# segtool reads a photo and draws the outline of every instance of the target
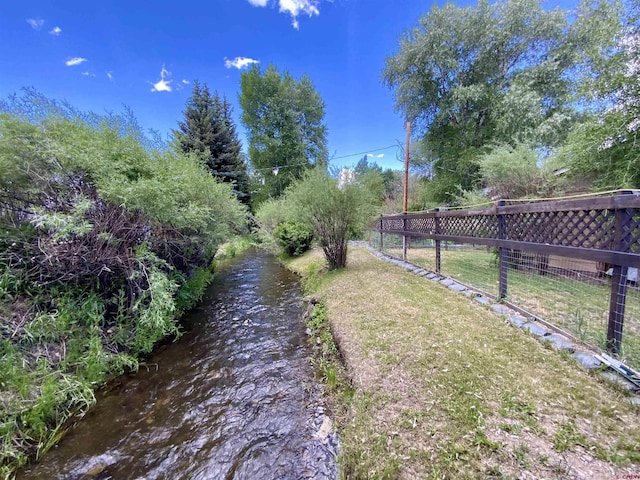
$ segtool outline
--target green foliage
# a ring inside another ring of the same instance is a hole
[[[297,222],[282,222],[273,230],[273,235],[283,249],[286,255],[291,256],[299,256],[310,248],[313,238],[313,229],[305,224]]]
[[[188,101],[184,116],[184,121],[179,122],[179,129],[173,131],[175,140],[182,152],[186,154],[193,153],[202,160],[204,164],[213,176],[224,182],[233,184],[234,194],[245,203],[249,203],[248,179],[245,165],[241,150],[241,146],[231,114],[231,106],[226,97],[220,98],[216,91],[212,97],[206,84],[201,87],[199,83],[195,81],[192,95]]]
[[[0,121],[0,165],[12,165],[13,175],[4,177],[11,184],[10,191],[23,184],[25,190],[16,192],[15,196],[34,195],[43,189],[50,190],[61,179],[60,175],[84,172],[96,186],[99,193],[106,200],[125,207],[131,211],[142,211],[153,220],[162,224],[202,234],[202,239],[215,246],[233,229],[240,227],[244,220],[244,212],[232,194],[230,186],[217,183],[206,171],[200,160],[167,150],[148,150],[137,136],[120,136],[120,129],[105,122],[93,126],[78,119],[55,116],[48,116],[41,120],[40,129],[16,117],[3,115]],[[54,222],[58,218],[48,218]]]
[[[14,300],[16,294],[21,288],[21,282],[15,275],[8,266],[4,266],[4,269],[0,273],[0,305],[4,302],[8,303]],[[1,264],[0,268],[2,268]]]
[[[473,190],[464,190],[460,189],[459,195],[454,198],[454,204],[457,206],[481,206],[487,209],[492,203],[486,193],[479,189]]]
[[[454,157],[455,153],[452,149],[449,153],[453,156],[444,155],[436,161],[434,167],[437,173],[429,183],[430,187],[429,198],[430,200],[439,204],[443,202],[452,203],[461,190],[471,190],[480,188],[482,181],[478,159],[482,154],[487,152],[489,148],[477,149],[472,147],[460,152],[459,157]]]
[[[0,317],[0,384],[3,393],[0,408],[0,471],[4,477],[29,456],[46,450],[60,437],[62,425],[74,411],[85,409],[93,402],[93,389],[112,376],[137,367],[140,356],[147,354],[160,339],[179,334],[177,315],[197,302],[211,277],[208,267],[219,244],[233,231],[241,229],[246,221],[245,209],[234,196],[231,184],[216,181],[197,154],[184,155],[144,136],[131,114],[102,116],[79,112],[70,106],[50,101],[31,90],[21,98],[14,96],[0,103]],[[220,108],[229,114],[224,100]]]
[[[326,127],[323,122],[325,112],[323,101],[306,75],[299,80],[294,79],[286,70],[282,75],[272,64],[263,73],[258,65],[254,65],[241,74],[241,92],[239,100],[243,110],[242,121],[245,126],[249,143],[248,150],[250,161],[258,176],[264,180],[264,185],[256,184],[258,191],[255,201],[259,203],[271,197],[279,197],[293,180],[301,178],[304,171],[314,165],[325,166],[327,162]]]
[[[177,311],[187,311],[195,307],[201,300],[204,294],[206,288],[211,282],[214,276],[213,272],[208,268],[199,268],[186,280],[182,279],[178,283],[181,285],[176,294],[175,299],[175,303]]]
[[[22,365],[23,360],[16,345],[5,338],[0,341],[0,372],[0,386],[2,390],[7,392],[13,389],[17,392],[20,397],[26,398],[29,393],[29,383],[23,374]]]
[[[24,464],[25,460],[24,445],[30,442],[37,446],[36,455],[40,454],[50,447],[59,427],[75,409],[86,409],[95,401],[92,390],[89,384],[75,375],[53,370],[47,361],[39,361],[30,369],[24,367],[29,364],[29,359],[22,354],[19,347],[8,340],[1,340],[0,345],[0,383],[3,393],[3,403],[0,412],[0,436],[3,440],[0,444],[0,472],[7,476],[14,467]]]
[[[591,113],[572,129],[567,141],[556,157],[558,165],[569,169],[566,176],[568,184],[591,185],[597,189],[635,188],[640,187],[639,164],[640,152],[637,140],[640,129],[640,83],[637,78],[640,73],[640,30],[637,25],[640,14],[640,4],[632,0],[611,2],[601,1],[582,4],[574,29],[576,37],[598,40],[592,47],[581,52],[583,67],[577,80],[578,93],[586,111]]]
[[[594,118],[575,127],[570,134],[567,142],[558,152],[554,160],[558,165],[568,168],[568,181],[581,182],[590,185],[599,190],[607,189],[636,188],[640,187],[640,148],[637,139],[640,128],[640,124],[637,120],[640,111],[633,113],[631,108],[605,113],[601,119]]]
[[[295,218],[288,202],[283,198],[277,198],[273,199],[270,199],[262,203],[256,211],[256,218],[263,229],[270,233],[272,233],[278,225],[286,221],[293,221]]]
[[[421,18],[418,26],[404,35],[398,52],[387,59],[384,77],[386,84],[395,90],[397,108],[413,121],[415,130],[422,135],[433,180],[433,198],[439,201],[450,201],[457,195],[458,187],[469,191],[481,184],[479,156],[490,153],[495,145],[529,144],[536,148],[554,148],[563,143],[569,130],[584,109],[575,105],[573,96],[587,57],[594,58],[596,53],[605,57],[615,29],[615,16],[607,18],[607,12],[614,12],[617,7],[600,2],[584,2],[573,22],[567,20],[574,13],[558,9],[546,10],[538,0],[504,0],[494,3],[482,1],[471,7],[460,7],[450,3],[433,9]],[[598,18],[607,19],[599,24]]]
[[[202,167],[192,158],[166,151],[157,153],[147,161],[154,163],[155,170],[152,178],[142,178],[134,182],[128,182],[123,178],[112,178],[104,189],[104,195],[112,201],[125,204],[129,209],[141,209],[153,219],[164,225],[168,225],[187,232],[196,232],[199,240],[214,251],[217,246],[235,230],[242,228],[245,220],[245,212],[233,196],[230,185],[216,182],[212,177],[204,172]]]
[[[313,307],[311,314],[305,322],[310,331],[310,335],[316,351],[312,361],[316,369],[317,373],[330,392],[337,393],[341,390],[345,395],[349,389],[344,370],[340,362],[339,352],[331,331],[327,314],[326,307],[323,303],[316,303]]]
[[[581,446],[585,448],[589,447],[583,434],[577,429],[575,424],[572,420],[563,424],[555,433],[553,437],[553,445],[555,450],[559,452],[563,452],[568,450],[572,450],[575,446]]]
[[[295,218],[312,225],[316,236],[324,252],[330,270],[346,267],[346,252],[347,242],[350,233],[359,231],[367,225],[375,212],[369,193],[361,186],[357,184],[348,184],[338,189],[338,182],[321,169],[315,169],[306,173],[304,178],[293,185],[286,195],[286,200],[295,213]]]
[[[507,145],[498,146],[488,153],[480,157],[479,162],[484,185],[490,191],[490,196],[503,199],[542,196],[551,194],[555,177],[550,169],[538,165],[542,162],[538,157],[538,153],[527,145],[519,144],[514,147]]]
[[[528,77],[528,88],[531,94],[546,94],[551,101],[556,95],[550,89],[563,90],[562,67],[553,65],[553,59],[559,54],[566,22],[563,13],[557,10],[545,11],[536,0],[510,0],[493,4],[483,1],[472,7],[459,7],[450,3],[440,8],[435,7],[420,19],[420,26],[405,35],[398,53],[388,59],[384,75],[388,86],[396,88],[397,106],[406,113],[407,118],[419,120],[426,128],[442,120],[457,131],[456,136],[468,146],[484,143],[483,137],[490,136],[498,118],[489,108],[499,104],[509,94],[511,84],[524,76]],[[537,69],[545,66],[546,76]],[[546,86],[540,81],[544,78],[547,82]]]
[[[146,354],[151,351],[156,342],[168,336],[179,336],[179,331],[175,317],[176,307],[174,297],[179,285],[168,276],[161,268],[166,268],[166,264],[150,252],[141,252],[139,256],[142,269],[140,274],[145,276],[148,287],[137,300],[132,309],[137,318],[134,333],[133,352]]]
[[[232,258],[256,244],[254,238],[247,236],[237,236],[221,245],[216,253],[215,258],[216,261]],[[213,272],[215,269],[216,263],[212,263],[209,268]]]
[[[357,164],[354,170],[356,181],[366,189],[370,193],[372,200],[378,203],[382,203],[387,197],[393,193],[391,189],[392,184],[389,183],[389,177],[385,175],[380,167],[373,161],[370,165],[366,154]]]
[[[283,196],[279,198],[269,199],[260,204],[256,212],[256,218],[258,226],[257,235],[259,241],[264,248],[276,254],[281,254],[281,247],[274,236],[274,232],[279,225],[288,221],[292,222],[296,221],[295,214],[290,205]]]
[[[86,213],[93,207],[93,203],[90,199],[80,196],[73,200],[73,205],[70,213],[54,212],[50,212],[42,208],[36,208],[32,222],[36,228],[49,230],[55,240],[66,240],[73,236],[82,236],[92,231],[93,226],[86,218]]]

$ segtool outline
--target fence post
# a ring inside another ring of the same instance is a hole
[[[440,274],[441,268],[441,241],[438,239],[435,240],[436,264],[436,273]],[[435,234],[438,235],[441,233],[439,215],[440,208],[435,208],[434,211],[435,215],[434,218],[435,230]]]
[[[406,262],[407,260],[407,238],[406,234],[407,226],[406,212],[402,215],[404,215],[403,220],[403,261]]]
[[[611,281],[611,289],[609,315],[607,334],[607,350],[615,354],[619,354],[621,346],[626,300],[628,266],[614,265]],[[615,210],[615,225],[614,250],[626,252],[629,250],[626,240],[625,233],[633,217],[627,208]],[[620,195],[633,194],[629,191],[621,191]]]
[[[380,252],[383,252],[383,216],[381,213],[379,221],[380,223]]]
[[[501,246],[499,248],[499,294],[498,296],[499,300],[506,299],[508,287],[508,266],[507,249]],[[503,213],[499,213],[498,214],[498,239],[506,239],[507,226],[506,221],[506,217]],[[500,212],[500,208],[507,204],[504,200],[499,200],[497,205],[498,209],[498,212]]]

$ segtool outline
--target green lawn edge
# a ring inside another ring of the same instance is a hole
[[[375,258],[363,248],[350,247],[347,269],[327,273],[321,252],[317,249],[283,263],[301,276],[305,293],[317,298],[338,353],[334,360],[344,366],[345,377],[341,384],[328,389],[341,441],[341,478],[568,478],[610,478],[637,473],[640,468],[640,432],[637,409],[624,391],[580,367],[570,356],[557,352],[507,323],[505,319],[465,297]]]

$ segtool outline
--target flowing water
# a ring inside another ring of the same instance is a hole
[[[338,477],[335,456],[337,437],[330,430],[310,363],[311,351],[301,319],[301,295],[297,278],[264,253],[250,252],[239,257],[216,278],[200,307],[185,318],[186,332],[177,342],[161,347],[137,373],[123,376],[111,384],[109,391],[99,396],[97,403],[72,431],[38,463],[21,472],[18,478],[57,479],[325,479]]]

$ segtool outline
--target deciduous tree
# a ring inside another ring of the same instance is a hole
[[[568,35],[567,12],[543,9],[538,0],[504,0],[493,3],[482,0],[474,7],[460,7],[450,3],[442,7],[435,7],[420,19],[418,26],[404,35],[397,53],[387,59],[383,76],[388,86],[395,90],[397,108],[413,121],[415,130],[424,137],[425,146],[433,156],[435,197],[439,200],[451,199],[460,187],[469,190],[480,183],[478,156],[489,151],[493,144],[530,142],[537,145],[554,145],[562,139],[574,114],[568,103],[572,85],[568,73],[575,65],[575,46]]]
[[[239,99],[243,110],[242,121],[246,129],[249,143],[248,149],[250,161],[257,174],[265,181],[259,198],[278,197],[293,180],[301,178],[305,170],[315,165],[326,166],[327,160],[326,135],[327,130],[324,124],[324,103],[307,75],[298,80],[294,79],[288,72],[280,73],[272,64],[263,73],[258,65],[254,65],[241,75],[241,93]]]
[[[575,29],[578,34],[598,38],[598,47],[586,50],[583,57],[583,74],[580,78],[579,91],[585,108],[591,115],[584,121],[574,127],[565,145],[558,154],[557,163],[569,168],[568,177],[575,182],[591,184],[597,188],[639,188],[640,184],[640,30],[637,23],[640,18],[640,4],[634,0],[622,2],[600,2],[577,18]]]

